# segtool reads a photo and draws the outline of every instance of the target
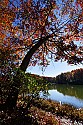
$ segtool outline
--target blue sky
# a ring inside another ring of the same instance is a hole
[[[60,74],[66,72],[76,69],[83,68],[83,65],[69,65],[65,62],[59,62],[61,61],[57,62],[51,62],[49,66],[46,68],[44,72],[42,72],[42,68],[38,66],[32,67],[28,67],[27,72],[29,72],[33,74],[37,74],[43,76],[50,76],[48,77],[52,76],[50,77],[55,77]]]

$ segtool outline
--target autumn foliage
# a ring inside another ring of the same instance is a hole
[[[60,0],[62,1],[54,0],[50,0],[52,1],[46,0],[36,0],[38,1],[30,0],[5,0],[1,0],[0,3],[0,38],[1,36],[0,43],[0,51],[6,53],[6,51],[11,51],[9,55],[8,58],[6,54],[6,56],[9,60],[9,56],[10,56],[10,60],[14,60],[12,61],[19,66],[24,58],[27,52],[35,45],[41,41],[42,41],[42,45],[41,43],[35,50],[31,56],[29,62],[26,66],[30,65],[35,66],[36,64],[46,66],[49,64],[50,59],[54,59],[56,61],[61,60],[66,61],[71,64],[72,63],[76,64],[82,62],[83,58],[83,39],[82,34],[83,36],[83,30],[82,25],[83,21],[82,16],[83,18],[83,5],[81,0],[77,0],[76,2],[72,0]]]
[[[83,4],[82,0],[28,0],[0,0],[0,64],[1,68],[0,72],[1,76],[0,92],[1,98],[0,103],[0,107],[2,111],[1,115],[2,121],[2,125],[10,122],[11,125],[11,123],[12,117],[17,118],[12,113],[16,107],[18,117],[16,121],[15,125],[19,123],[20,121],[21,120],[24,125],[24,121],[27,121],[27,118],[25,119],[27,111],[22,107],[18,108],[17,105],[17,101],[19,92],[25,85],[24,83],[27,83],[28,80],[30,84],[27,85],[30,89],[30,93],[32,89],[35,93],[34,88],[36,87],[39,93],[41,86],[40,89],[38,85],[31,77],[31,81],[29,80],[29,76],[26,80],[26,76],[24,72],[25,72],[28,66],[43,65],[41,66],[45,67],[50,64],[50,60],[59,61],[57,60],[66,61],[70,64],[78,64],[83,63]],[[22,117],[25,120],[23,121],[22,121]],[[26,110],[28,106],[28,102],[26,108]],[[32,86],[33,84],[33,88],[31,88]]]

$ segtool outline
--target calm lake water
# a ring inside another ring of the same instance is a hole
[[[63,103],[69,104],[75,106],[77,108],[83,108],[83,85],[76,85],[72,86],[68,85],[54,85],[49,87],[49,91],[48,91],[50,95],[47,96],[47,98],[52,100],[60,102],[61,101]],[[42,93],[40,95],[42,98]]]

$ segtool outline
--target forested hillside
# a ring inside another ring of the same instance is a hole
[[[71,72],[63,73],[62,73],[56,77],[56,83],[61,84],[83,84],[83,70],[81,67],[80,69],[72,70]]]
[[[65,84],[83,84],[83,69],[81,68],[79,69],[73,70],[70,72],[62,73],[59,75],[55,77],[46,77],[32,74],[30,74],[34,77],[36,77],[36,79],[42,78],[43,80],[48,82],[49,83]]]

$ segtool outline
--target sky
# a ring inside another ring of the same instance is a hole
[[[60,62],[55,62],[51,61],[50,65],[45,69],[46,70],[42,72],[42,68],[40,66],[30,67],[27,68],[27,72],[34,74],[37,74],[41,76],[55,77],[58,75],[62,73],[71,71],[76,69],[83,68],[83,65],[69,65],[65,62],[62,62],[58,61]]]

